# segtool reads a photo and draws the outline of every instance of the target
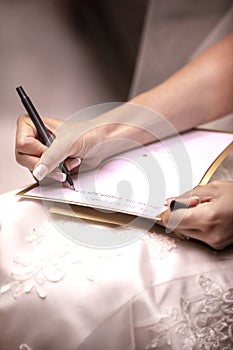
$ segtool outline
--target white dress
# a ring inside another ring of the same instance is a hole
[[[142,229],[124,228],[115,228],[115,236],[129,235],[138,230],[138,238],[132,243],[119,248],[99,249],[90,248],[74,242],[62,234],[56,226],[56,221],[69,226],[70,220],[63,217],[51,217],[42,203],[27,199],[18,200],[13,192],[0,196],[1,220],[0,249],[0,350],[24,349],[43,350],[104,349],[108,350],[141,349],[209,350],[214,349],[229,350],[233,348],[233,248],[229,247],[220,253],[206,246],[190,240],[179,240],[163,234],[149,233]],[[78,223],[76,228],[80,231],[85,223]],[[227,169],[223,168],[224,177],[229,175]]]

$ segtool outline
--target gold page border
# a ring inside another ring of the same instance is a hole
[[[214,161],[207,170],[203,177],[202,178],[199,184],[200,185],[202,186],[207,184],[214,173],[220,165],[230,152],[232,149],[233,151],[233,142],[227,146],[224,150]]]
[[[39,183],[35,183],[31,185],[30,185],[19,192],[15,194],[17,195],[15,196],[22,196],[29,197],[29,195],[27,195],[27,192],[39,186]],[[36,196],[30,196],[30,198],[36,198]],[[41,199],[43,198],[41,197],[37,197]]]
[[[64,206],[64,203],[56,203],[55,205],[53,204],[49,211],[49,213],[62,215],[84,219],[89,221],[104,222],[108,224],[123,226],[128,224],[135,220],[135,215],[119,212],[110,212],[109,210],[101,211],[95,208],[78,205],[69,204],[68,206]],[[140,219],[148,220],[147,218],[145,219],[143,217]]]

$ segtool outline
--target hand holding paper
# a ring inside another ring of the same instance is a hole
[[[183,195],[178,198],[179,201],[186,202],[194,196],[198,196],[200,201],[199,205],[196,203],[188,209],[180,209],[172,212],[168,210],[162,214],[162,221],[164,225],[172,229],[172,227],[176,227],[175,231],[189,237],[203,241],[216,249],[222,249],[233,242],[233,181],[215,181],[203,186],[199,186]],[[178,221],[179,225],[177,226]]]

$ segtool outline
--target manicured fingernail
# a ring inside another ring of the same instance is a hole
[[[60,182],[64,182],[66,179],[66,174],[65,174],[60,171],[57,171],[52,173],[48,176],[51,178],[56,180]]]
[[[48,173],[48,169],[46,165],[42,164],[39,164],[33,171],[33,175],[35,176],[37,180],[41,181]]]
[[[70,160],[70,165],[69,163],[70,167],[74,168],[80,165],[81,163],[81,159],[79,158],[75,158]]]
[[[197,196],[192,196],[190,200],[190,206],[195,206],[200,203],[200,198]]]

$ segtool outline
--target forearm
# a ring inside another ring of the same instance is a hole
[[[160,85],[132,99],[133,103],[149,107],[159,112],[169,120],[175,127],[179,131],[181,131],[195,127],[201,123],[210,121],[217,118],[225,115],[233,111],[233,32],[221,41],[204,52]]]
[[[183,68],[160,85],[150,90],[135,97],[122,106],[97,118],[95,122],[105,126],[102,133],[106,135],[108,140],[119,138],[127,138],[142,144],[145,144],[164,137],[169,136],[177,130],[179,132],[193,128],[201,123],[210,121],[227,114],[233,111],[233,33],[232,33],[190,62]],[[131,106],[132,104],[140,106],[138,108]]]
[[[215,119],[233,111],[233,33],[232,33],[193,60],[163,83],[148,91],[135,97],[129,101],[129,104],[139,105],[158,112],[163,116],[180,132],[194,127],[202,123]],[[126,123],[134,123],[143,129],[152,127],[157,130],[158,138],[168,136],[171,131],[168,127],[167,133],[161,125],[161,120],[156,115],[139,109],[137,115],[133,117],[129,107],[122,107],[122,110],[112,114],[110,120]],[[135,132],[129,125],[129,129],[120,125],[110,128],[108,135],[114,137],[128,134],[138,141],[144,143],[151,142],[152,138],[150,134],[141,131]],[[151,123],[148,121],[151,117]]]
[[[115,108],[93,119],[89,119],[91,133],[90,138],[95,140],[97,144],[103,144],[101,150],[103,159],[128,150],[175,134],[179,132],[193,128],[201,123],[209,121],[233,111],[233,33],[218,43],[190,62],[183,68],[160,85],[144,93],[139,95],[117,108]]]

